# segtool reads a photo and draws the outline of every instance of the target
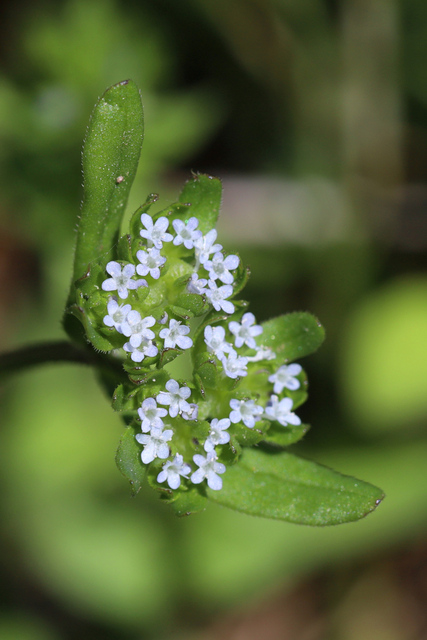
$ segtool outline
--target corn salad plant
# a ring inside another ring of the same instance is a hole
[[[64,327],[71,341],[30,348],[13,361],[15,367],[55,359],[75,360],[93,365],[125,424],[116,455],[116,463],[135,495],[146,481],[179,516],[205,509],[208,499],[244,513],[309,525],[330,525],[356,520],[370,513],[384,497],[380,489],[289,453],[286,448],[300,440],[310,427],[301,423],[296,409],[307,399],[307,376],[298,361],[318,349],[324,338],[323,326],[309,313],[292,313],[258,324],[247,303],[239,297],[250,275],[237,254],[225,254],[215,227],[221,203],[221,182],[215,177],[195,174],[184,186],[176,202],[162,210],[156,210],[157,195],[151,194],[131,217],[128,232],[120,237],[121,223],[139,159],[143,138],[143,112],[139,90],[131,80],[109,87],[94,108],[83,149],[84,197],[78,226],[73,278],[64,315]]]

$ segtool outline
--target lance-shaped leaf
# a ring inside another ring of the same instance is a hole
[[[207,490],[208,497],[213,501],[236,510],[258,516],[289,521],[293,523],[317,526],[333,525],[357,520],[365,516],[375,509],[384,497],[383,492],[375,486],[341,474],[323,466],[284,452],[271,453],[256,449],[245,449],[238,464],[228,468],[223,477],[223,487],[221,491]]]
[[[277,362],[288,362],[300,358],[316,351],[320,346],[324,340],[325,334],[323,327],[315,317],[308,313],[302,312],[297,312],[277,317],[262,323],[263,331],[260,341],[263,346],[271,348],[276,355]]]
[[[100,99],[93,111],[85,140],[82,157],[84,182],[84,193],[77,238],[74,266],[74,281],[83,276],[86,272],[90,263],[101,258],[105,262],[115,258],[114,246],[118,238],[120,225],[137,168],[143,139],[143,114],[141,101],[138,89],[132,81],[128,80],[111,86]]]

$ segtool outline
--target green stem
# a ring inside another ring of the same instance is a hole
[[[20,348],[15,350],[0,354],[0,377],[5,377],[6,374],[18,372],[32,366],[54,362],[73,362],[93,366],[107,373],[116,375],[120,380],[125,377],[121,361],[116,359],[109,355],[93,351],[67,341],[57,341],[37,344]]]

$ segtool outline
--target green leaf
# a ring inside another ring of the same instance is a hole
[[[305,424],[295,425],[289,425],[285,427],[276,423],[273,423],[268,431],[267,436],[264,438],[265,442],[282,447],[286,447],[297,442],[303,438],[310,428],[310,425]]]
[[[276,360],[284,362],[288,362],[305,356],[316,351],[320,346],[324,340],[325,334],[323,327],[315,317],[308,313],[302,312],[296,312],[277,317],[262,323],[263,331],[261,341],[263,346],[272,348],[276,355]]]
[[[192,487],[187,491],[174,492],[178,496],[170,503],[176,515],[181,517],[190,515],[203,510],[207,507],[207,501],[206,496],[202,495],[201,490],[195,487]]]
[[[374,486],[351,477],[342,475],[328,468],[284,452],[268,453],[258,449],[245,449],[239,463],[227,469],[223,477],[223,488],[219,492],[208,489],[207,494],[211,500],[227,507],[253,515],[289,521],[295,523],[316,526],[333,525],[357,520],[365,516],[375,509],[384,497],[383,491]]]
[[[194,216],[199,219],[199,224],[198,228],[205,234],[215,227],[218,216],[221,203],[222,189],[221,180],[204,174],[197,174],[187,181],[179,197],[179,202],[191,205],[184,215],[187,218]]]
[[[132,495],[136,495],[140,489],[146,472],[146,466],[142,463],[140,455],[141,453],[141,448],[136,441],[135,438],[137,431],[134,427],[127,427],[122,436],[119,443],[115,458],[116,464],[119,470],[126,479],[130,482],[131,486]]]
[[[143,114],[141,101],[138,89],[132,81],[128,80],[111,86],[99,100],[91,116],[83,151],[84,196],[78,230],[74,266],[74,281],[84,275],[90,263],[101,258],[106,262],[115,258],[114,246],[118,239],[119,229],[131,187],[136,173],[143,139]]]

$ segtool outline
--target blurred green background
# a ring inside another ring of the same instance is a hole
[[[427,420],[427,6],[423,0],[209,0],[73,0],[31,3],[20,0],[3,4],[0,13],[0,344],[2,351],[40,340],[62,339],[60,320],[71,273],[74,232],[81,196],[80,150],[91,108],[106,87],[130,76],[141,88],[146,118],[146,134],[140,167],[128,211],[133,211],[149,192],[160,192],[162,207],[173,201],[191,170],[211,173],[223,179],[224,197],[219,230],[221,242],[253,268],[245,296],[259,321],[292,310],[311,310],[327,328],[327,341],[318,354],[304,361],[312,392],[300,415],[313,429],[294,451],[382,487],[388,496],[377,512],[357,523],[319,530],[252,518],[217,507],[187,519],[176,519],[148,490],[131,499],[128,486],[114,466],[114,453],[122,427],[90,371],[74,365],[47,366],[1,383],[1,529],[0,639],[5,640],[135,640],[139,639],[266,640],[409,640],[427,637],[427,502],[426,498]]]

